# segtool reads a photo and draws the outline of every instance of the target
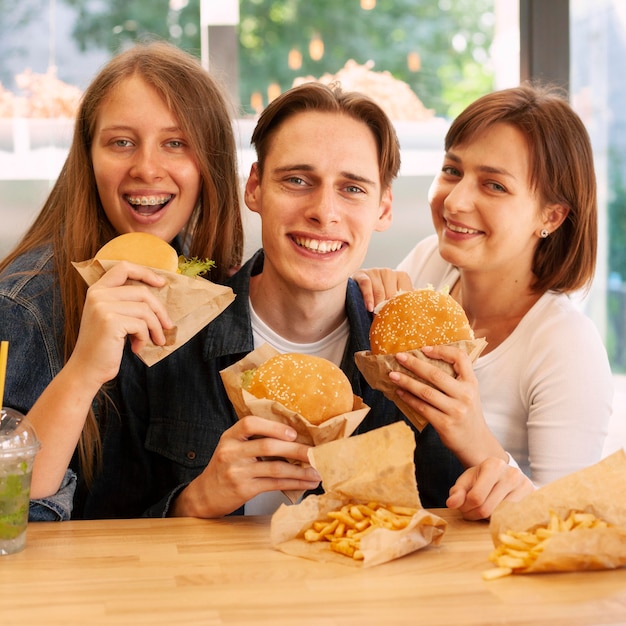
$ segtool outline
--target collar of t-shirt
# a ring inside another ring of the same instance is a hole
[[[250,303],[251,322],[254,342],[254,347],[257,348],[265,343],[269,344],[280,353],[294,352],[319,356],[327,359],[339,366],[343,358],[349,335],[349,324],[346,317],[341,325],[326,336],[316,342],[308,343],[297,343],[286,340],[274,331],[261,320]]]

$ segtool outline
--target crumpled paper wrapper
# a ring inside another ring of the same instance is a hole
[[[147,366],[151,366],[175,351],[215,318],[233,302],[235,295],[231,288],[219,285],[203,278],[192,277],[153,268],[154,272],[167,278],[167,283],[161,288],[150,287],[165,306],[175,326],[166,332],[166,345],[158,346],[150,342],[137,354]],[[112,261],[91,259],[86,261],[72,263],[85,281],[90,286],[94,283],[118,261]],[[130,285],[136,281],[129,281]]]
[[[428,423],[425,418],[411,407],[395,393],[397,385],[388,378],[391,371],[398,371],[427,384],[429,383],[418,377],[399,363],[393,354],[383,355],[375,355],[368,351],[360,351],[355,353],[355,361],[358,368],[365,378],[367,382],[371,387],[380,391],[399,408],[420,432]],[[455,342],[446,345],[458,347],[468,355],[473,363],[484,349],[488,342],[483,338]],[[414,356],[421,360],[426,361],[455,377],[455,373],[452,365],[439,359],[433,359],[427,356],[420,350],[409,350],[405,352]]]
[[[351,412],[336,416],[318,425],[313,424],[301,415],[272,400],[256,398],[242,387],[242,375],[245,371],[256,368],[279,352],[268,344],[263,344],[238,362],[220,372],[225,389],[239,419],[248,415],[255,415],[283,423],[292,427],[298,433],[295,441],[314,446],[350,436],[363,420],[370,409],[359,396],[354,396],[353,408]],[[304,492],[300,491],[285,491],[284,493],[292,503],[298,501]]]
[[[562,572],[586,570],[614,569],[626,565],[626,455],[624,450],[619,450],[596,464],[558,479],[534,492],[519,502],[504,501],[495,509],[490,522],[490,530],[495,547],[500,544],[499,534],[508,531],[532,531],[537,527],[549,523],[551,510],[565,520],[572,510],[590,513],[612,525],[608,528],[582,529],[557,534],[546,541],[545,547],[533,565],[516,573]]]
[[[309,460],[321,475],[325,494],[308,496],[300,504],[291,506],[281,505],[271,518],[271,542],[273,547],[288,554],[319,561],[329,561],[357,567],[370,567],[401,557],[431,544],[436,546],[440,543],[447,525],[445,520],[421,508],[413,458],[415,439],[410,427],[401,421],[348,439],[331,442],[309,450]],[[303,539],[304,530],[317,520],[324,518],[327,512],[338,509],[348,503],[364,503],[376,501],[382,504],[418,508],[408,527],[399,530],[377,529],[361,538],[360,547],[365,559],[359,561],[332,551],[327,541],[309,542]]]

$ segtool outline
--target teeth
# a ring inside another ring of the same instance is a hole
[[[164,204],[169,201],[172,197],[171,193],[170,195],[158,197],[159,196],[126,196],[128,203],[139,206],[153,206],[157,205]]]
[[[312,239],[296,238],[296,242],[299,246],[321,253],[325,253],[337,251],[343,247],[343,243],[340,241],[332,241]]]
[[[464,234],[478,234],[480,231],[472,229],[456,226],[449,223],[447,224],[448,228],[454,232],[456,232]]]

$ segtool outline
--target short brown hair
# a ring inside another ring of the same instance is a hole
[[[320,83],[310,82],[294,87],[280,95],[269,104],[261,114],[251,137],[251,143],[256,148],[259,176],[263,176],[263,167],[272,138],[283,123],[290,117],[298,113],[309,111],[336,113],[343,113],[367,125],[374,135],[378,149],[380,181],[383,188],[389,187],[399,171],[400,163],[400,149],[394,126],[382,109],[368,97],[358,92],[344,92],[338,83],[327,85]]]
[[[597,251],[597,206],[596,183],[591,143],[583,122],[566,101],[564,93],[554,85],[525,84],[518,87],[493,92],[478,99],[468,106],[452,123],[445,138],[445,151],[467,142],[494,124],[501,123],[512,125],[523,133],[528,145],[531,167],[529,183],[543,204],[561,204],[570,210],[562,225],[548,237],[538,241],[533,262],[533,271],[536,277],[533,287],[537,292],[552,290],[565,293],[589,287],[594,275]]]

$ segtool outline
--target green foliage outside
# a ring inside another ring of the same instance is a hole
[[[318,78],[325,73],[335,74],[351,58],[359,64],[374,61],[374,71],[389,71],[396,78],[409,84],[427,108],[435,109],[438,115],[451,117],[472,100],[492,89],[492,76],[487,61],[494,28],[493,0],[379,0],[373,10],[364,11],[356,0],[240,0],[239,54],[240,99],[245,112],[251,113],[250,100],[254,92],[262,93],[266,105],[268,85],[276,82],[284,91],[292,86],[295,77],[311,75]],[[106,3],[87,0],[63,0],[79,11],[74,36],[81,49],[100,48],[114,53],[136,40],[150,36],[164,38],[200,56],[199,0],[150,0],[110,0]],[[324,43],[324,55],[318,62],[310,58],[308,50],[310,40],[318,35]],[[298,69],[289,69],[287,59],[292,48],[302,53],[302,66]],[[408,70],[407,55],[414,51],[420,56],[421,70],[414,72]]]
[[[607,316],[608,322],[606,344],[613,371],[626,374],[626,185],[624,179],[625,156],[618,155],[616,150],[611,150],[608,187],[610,194],[607,205],[608,211],[608,221],[610,225],[608,247],[608,263],[609,271],[618,280],[610,280],[607,292]]]

